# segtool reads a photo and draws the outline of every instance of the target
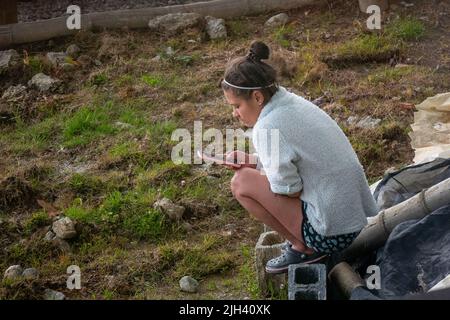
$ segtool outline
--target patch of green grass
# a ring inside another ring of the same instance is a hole
[[[238,278],[239,277],[238,282],[241,288],[246,290],[250,294],[252,299],[260,299],[261,295],[258,284],[257,279],[257,275],[254,262],[254,249],[249,246],[243,245],[241,247],[241,252],[245,261],[239,268]]]
[[[15,132],[12,132],[10,138],[14,143],[9,145],[12,151],[20,154],[29,151],[39,151],[50,147],[52,142],[59,131],[59,117],[53,117],[47,118],[42,121],[35,124],[29,125],[23,123],[19,123],[18,128]]]
[[[368,61],[373,60],[384,59],[391,55],[398,47],[393,41],[385,37],[374,34],[365,34],[349,41],[348,41],[337,47],[335,51],[337,55],[341,57],[341,59],[355,59],[361,61]]]
[[[101,192],[105,189],[105,185],[102,180],[97,177],[91,175],[85,174],[76,173],[70,178],[68,183],[72,191],[76,192],[79,195],[92,195],[97,194]]]
[[[397,81],[401,79],[402,77],[410,75],[416,70],[413,66],[406,66],[408,67],[395,68],[387,67],[383,67],[379,69],[374,73],[368,76],[368,82],[372,84],[387,83]]]
[[[205,235],[200,243],[192,244],[188,244],[184,242],[180,243],[174,243],[166,244],[160,247],[160,251],[163,264],[167,266],[173,266],[174,270],[171,275],[175,280],[185,275],[189,275],[197,279],[201,279],[208,275],[227,271],[235,266],[236,257],[221,247],[221,238],[217,236]]]
[[[162,163],[157,164],[147,171],[141,173],[137,178],[137,185],[141,188],[145,188],[149,186],[154,186],[163,183],[167,184],[172,182],[178,185],[182,179],[188,176],[191,168],[187,165],[182,164],[180,165],[175,164],[171,161],[167,161]]]
[[[33,75],[35,75],[39,73],[43,73],[46,69],[45,63],[44,62],[42,58],[37,56],[32,56],[24,63],[27,64],[31,69],[32,76]]]
[[[396,20],[386,28],[386,33],[390,36],[399,39],[407,41],[412,41],[420,39],[425,33],[425,27],[422,21],[415,18],[406,17],[408,18],[400,18]]]
[[[51,224],[51,220],[46,212],[40,211],[34,213],[25,221],[24,225],[24,229],[27,234],[31,234],[33,232],[37,229]]]
[[[108,78],[106,74],[104,73],[100,73],[93,76],[90,81],[91,84],[94,85],[100,86],[105,84],[108,82]]]
[[[295,31],[293,27],[289,25],[283,25],[283,26],[276,28],[274,32],[273,31],[273,36],[274,40],[278,42],[281,46],[285,48],[289,48],[291,46],[292,36],[294,32]]]
[[[64,146],[69,147],[82,146],[87,144],[97,137],[114,133],[116,130],[111,123],[112,121],[107,112],[101,108],[95,108],[83,107],[65,121],[63,133],[64,139]]]
[[[142,81],[148,85],[152,87],[159,87],[163,85],[164,82],[165,84],[165,80],[162,76],[158,75],[144,74],[141,78]]]
[[[162,236],[165,228],[165,217],[159,211],[152,209],[148,209],[147,212],[140,214],[130,214],[126,216],[123,222],[123,228],[128,232],[133,235],[134,238],[143,239],[157,239]]]

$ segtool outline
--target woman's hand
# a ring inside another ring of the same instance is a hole
[[[234,151],[226,153],[226,161],[236,163],[241,165],[240,168],[230,167],[232,166],[226,166],[228,167],[235,170],[245,167],[256,169],[256,164],[257,160],[255,156],[246,153],[241,151]]]

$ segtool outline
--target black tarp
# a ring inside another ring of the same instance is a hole
[[[381,182],[377,186],[374,192],[374,197],[380,210],[385,209],[408,199],[421,191],[434,185],[450,177],[450,159],[438,158],[433,161],[403,168],[395,172],[385,175]]]
[[[416,294],[424,293],[450,274],[450,206],[446,206],[437,210],[420,220],[410,220],[397,225],[390,235],[384,247],[380,248],[377,253],[376,265],[380,266],[381,280],[381,289],[371,291],[361,288],[354,290],[350,299],[395,299]]]

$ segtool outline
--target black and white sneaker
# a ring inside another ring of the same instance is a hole
[[[284,273],[288,271],[289,265],[294,264],[298,264],[303,263],[308,264],[320,261],[329,255],[322,253],[314,253],[310,255],[297,251],[290,246],[287,246],[286,250],[282,252],[280,256],[270,260],[267,263],[265,269],[267,273]]]

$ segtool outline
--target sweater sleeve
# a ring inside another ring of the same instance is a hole
[[[258,134],[256,149],[257,148],[259,159],[270,184],[271,191],[275,193],[285,195],[297,193],[302,190],[302,181],[295,163],[298,157],[277,129],[263,130]]]

